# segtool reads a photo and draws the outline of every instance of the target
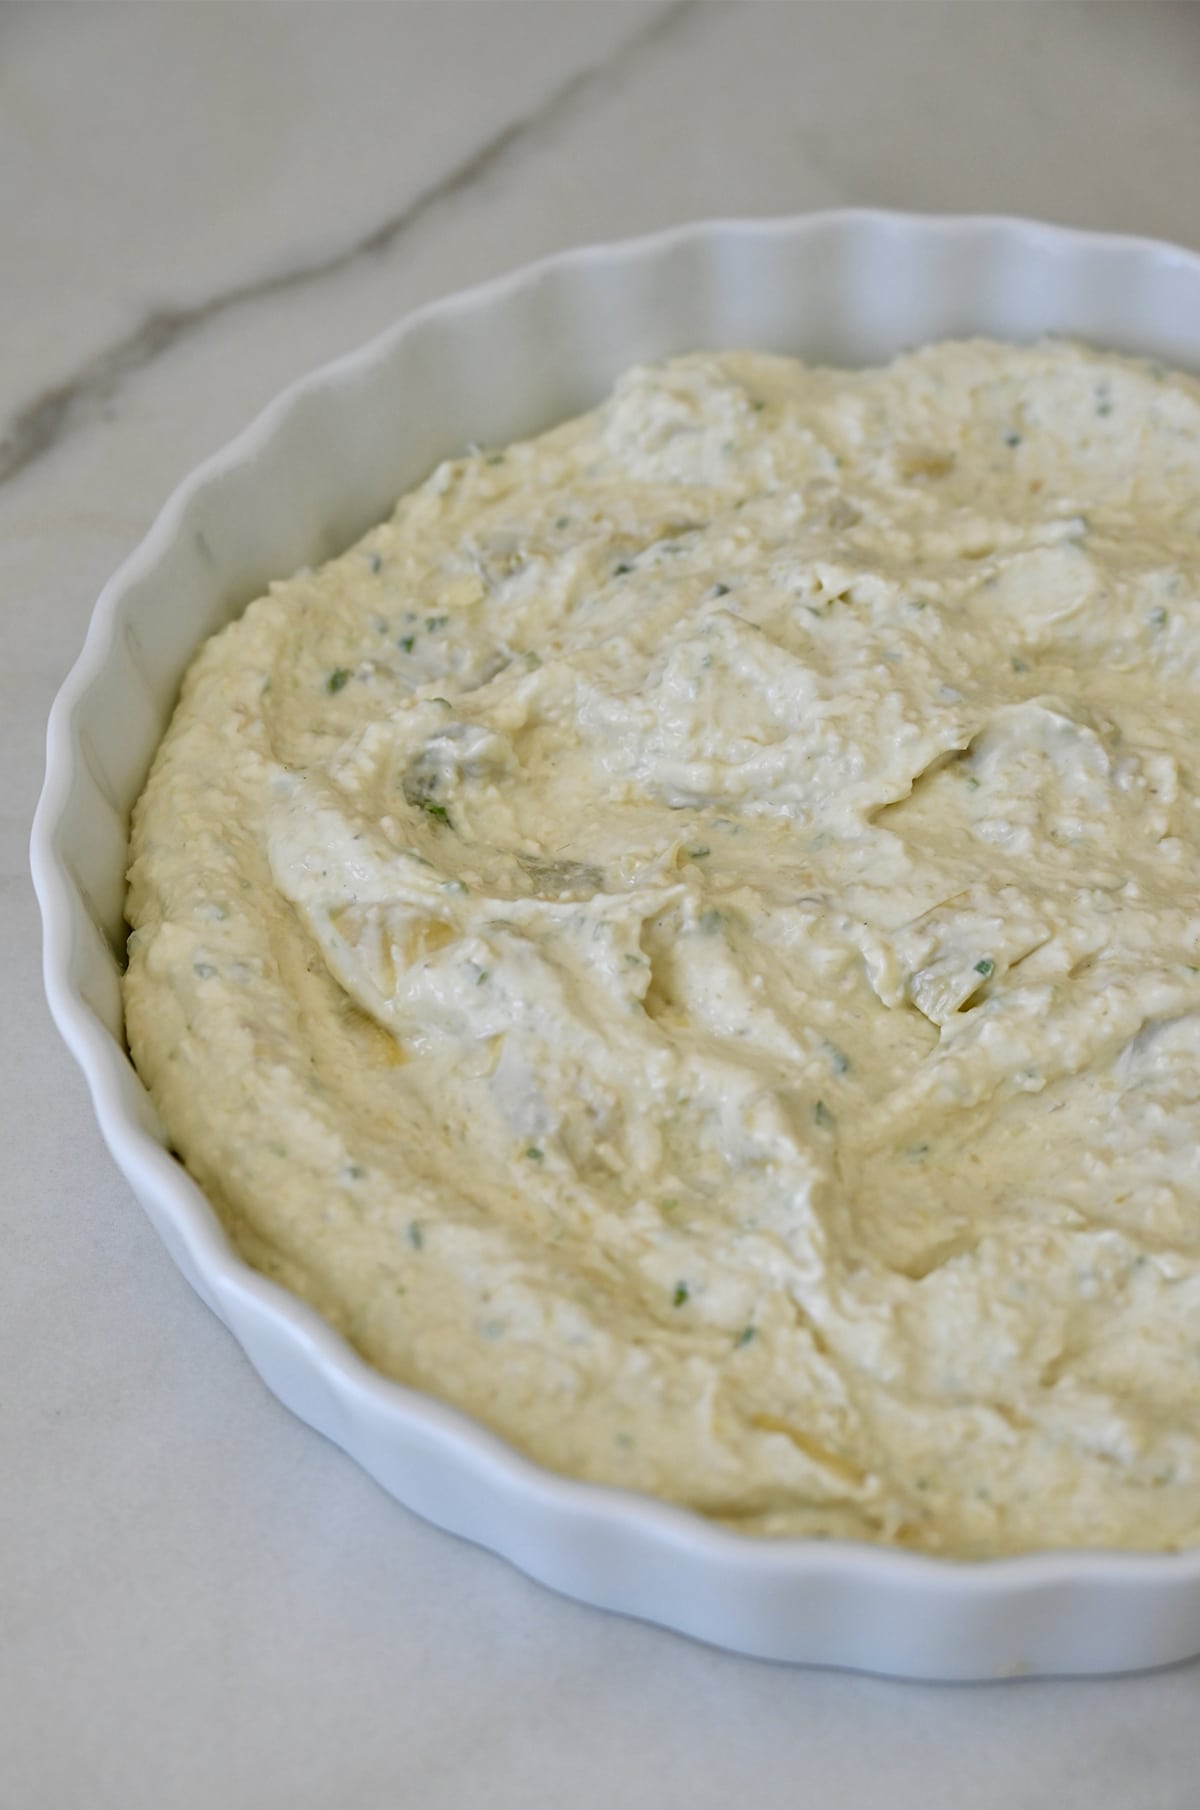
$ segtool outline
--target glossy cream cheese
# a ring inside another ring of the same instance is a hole
[[[934,346],[873,372],[819,370],[759,354],[697,355],[629,372],[603,407],[532,441],[447,462],[340,559],[276,585],[198,656],[135,816],[126,997],[130,1045],[172,1140],[251,1262],[308,1299],[378,1368],[464,1408],[550,1468],[667,1497],[754,1532],[861,1538],[968,1556],[1067,1544],[1171,1548],[1200,1538],[1200,388],[1157,368],[1052,342],[1024,349],[980,342]]]

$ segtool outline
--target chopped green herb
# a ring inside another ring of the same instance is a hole
[[[617,577],[626,575],[633,571],[633,566],[628,563],[619,563],[614,567],[613,576]]]
[[[689,1298],[689,1290],[687,1284],[681,1281],[676,1285],[673,1296],[673,1306],[677,1308],[686,1303]]]
[[[1023,673],[1028,672],[1029,668],[1027,662],[1017,656],[1013,656],[1011,660],[1011,668],[1016,673]]]
[[[428,748],[411,761],[403,776],[402,791],[406,802],[435,816],[440,812],[443,820],[449,821],[444,807],[440,806],[435,810],[431,808],[437,803],[437,795],[442,786],[444,775],[434,755]]]
[[[565,530],[570,524],[570,516],[564,515],[557,518],[554,525],[557,530]]]
[[[381,554],[376,551],[370,551],[366,556],[370,569],[374,574],[378,574],[382,568],[383,560]]]
[[[969,774],[965,776],[965,782],[968,788],[973,790],[979,789],[980,781],[976,775]]]
[[[417,802],[420,809],[436,821],[445,825],[450,826],[450,818],[447,808],[433,799],[422,799]]]
[[[660,1204],[662,1213],[669,1214],[677,1210],[680,1204],[678,1197],[666,1197]]]
[[[852,1066],[849,1056],[837,1046],[829,1042],[827,1048],[830,1060],[836,1073],[840,1075],[846,1074]]]
[[[766,406],[764,399],[752,399],[751,406],[755,412],[761,412]]]
[[[823,1100],[818,1099],[815,1104],[813,1114],[814,1120],[817,1125],[824,1129],[832,1128],[834,1121],[833,1115]]]
[[[1156,628],[1161,628],[1166,625],[1168,618],[1168,613],[1164,607],[1157,606],[1148,613],[1148,621]]]
[[[756,1328],[748,1324],[742,1331],[738,1337],[735,1348],[742,1348],[749,1344],[756,1336]]]
[[[541,667],[543,663],[540,655],[535,650],[527,650],[523,657],[525,665],[531,670],[536,670]]]
[[[425,617],[425,625],[428,632],[433,633],[438,631],[444,627],[448,620],[448,616],[444,614],[439,615],[433,615]]]
[[[927,600],[920,598],[913,598],[909,600],[909,607],[916,611],[920,612],[925,610],[927,606]]]
[[[440,695],[432,698],[430,701],[443,707],[452,711],[453,707],[448,699]]]
[[[490,466],[496,466],[504,462],[506,455],[502,452],[497,452],[488,456],[485,462]]]
[[[415,645],[415,636],[409,635],[399,638],[398,645],[405,654],[411,654]]]
[[[544,1159],[544,1152],[541,1148],[532,1145],[526,1148],[524,1154],[527,1159],[533,1161],[541,1163]]]
[[[424,1248],[424,1232],[421,1223],[413,1220],[407,1227],[407,1236],[410,1246],[418,1252]]]
[[[331,694],[336,694],[347,684],[351,676],[350,671],[343,667],[337,667],[329,674],[326,683],[326,689]]]
[[[994,962],[989,958],[983,958],[975,964],[975,972],[985,978],[990,977],[994,970]]]
[[[480,969],[477,974],[476,981],[477,986],[485,984],[489,979],[489,971],[485,969]]]
[[[730,586],[723,583],[718,583],[713,586],[713,597],[722,597],[730,594]]]
[[[1004,434],[1004,442],[1009,448],[1014,448],[1022,443],[1022,436],[1014,430],[1010,430]]]
[[[710,856],[711,850],[709,846],[705,845],[700,845],[687,851],[689,859],[697,861],[702,860]]]
[[[702,913],[698,920],[698,927],[701,933],[707,935],[714,935],[723,927],[727,920],[725,914],[716,908],[709,908]]]

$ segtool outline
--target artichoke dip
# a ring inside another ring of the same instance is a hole
[[[1063,1544],[1171,1548],[1200,1539],[1200,386],[1153,366],[1053,342],[1026,349],[979,342],[936,345],[874,371],[816,370],[777,356],[700,354],[629,372],[601,408],[528,442],[447,461],[341,558],[275,585],[197,657],[134,820],[126,997],[130,1045],[171,1139],[249,1261],[309,1301],[380,1370],[460,1407],[554,1470],[662,1496],[759,1534],[853,1537],[969,1557]]]

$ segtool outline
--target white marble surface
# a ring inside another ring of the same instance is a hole
[[[1200,1666],[1135,1679],[948,1689],[797,1671],[746,1662],[552,1598],[495,1560],[414,1521],[276,1404],[173,1269],[102,1151],[80,1082],[50,1027],[38,987],[38,930],[25,859],[47,705],[77,649],[96,589],[145,529],[172,484],[292,376],[360,340],[418,301],[560,246],[718,212],[777,212],[848,202],[1019,212],[1200,242],[1200,7],[1110,3],[603,4],[496,0],[481,5],[38,5],[0,8],[0,926],[9,959],[0,970],[0,1225],[0,1810],[308,1810],[320,1806],[788,1807],[1179,1810],[1196,1803]]]

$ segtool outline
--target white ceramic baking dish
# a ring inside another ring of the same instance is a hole
[[[846,364],[874,363],[918,342],[979,333],[1021,341],[1050,331],[1200,369],[1200,257],[1170,246],[1009,220],[843,212],[778,221],[716,222],[560,256],[421,310],[371,343],[292,386],[238,438],[185,481],[99,599],[85,647],[50,715],[46,780],[33,831],[32,869],[44,920],[45,983],[52,1014],[86,1077],[105,1141],[192,1287],[232,1331],[269,1387],[298,1415],[344,1448],[399,1500],[440,1526],[485,1545],[557,1590],[751,1655],[944,1679],[1143,1668],[1200,1652],[1200,1550],[1173,1556],[1064,1551],[970,1564],[847,1543],[762,1540],[725,1530],[673,1506],[545,1473],[466,1417],[374,1373],[308,1308],[244,1265],[197,1187],[171,1155],[124,1045],[120,989],[127,820],[193,651],[275,577],[341,550],[437,461],[473,442],[505,443],[592,404],[631,362],[700,347],[750,346]]]

